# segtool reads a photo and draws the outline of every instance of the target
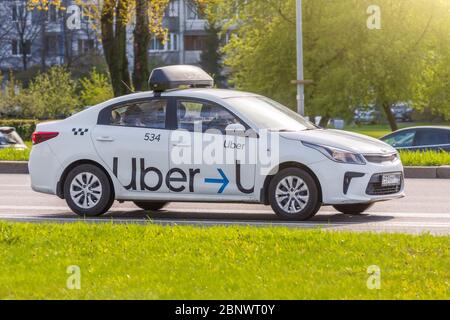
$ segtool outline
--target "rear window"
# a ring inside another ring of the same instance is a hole
[[[23,142],[19,135],[14,131],[10,133],[0,133],[0,145],[8,145],[23,144]]]
[[[415,145],[418,146],[428,146],[433,145],[450,144],[450,130],[444,130],[432,129],[430,130],[424,130],[418,131],[416,138]]]

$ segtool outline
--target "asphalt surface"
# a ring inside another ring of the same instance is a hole
[[[383,232],[397,232],[414,234],[425,233],[440,235],[450,235],[450,180],[426,180],[412,179],[406,181],[407,198],[377,204],[365,214],[360,216],[352,216],[340,214],[331,207],[324,207],[315,218],[307,222],[286,222],[278,220],[269,207],[260,205],[232,204],[175,203],[170,205],[163,211],[156,213],[150,213],[142,211],[135,207],[133,203],[115,204],[109,214],[99,218],[87,219],[79,218],[70,211],[64,201],[54,196],[45,195],[33,192],[30,187],[29,175],[14,175],[0,174],[0,220],[23,222],[49,222],[66,223],[83,221],[93,223],[130,223],[143,224],[152,223],[168,225],[197,225],[201,226],[224,225],[281,226],[295,228],[320,228],[326,230],[364,231]]]

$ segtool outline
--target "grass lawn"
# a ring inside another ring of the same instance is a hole
[[[28,161],[32,146],[31,140],[24,143],[28,146],[28,149],[24,150],[18,150],[6,148],[7,149],[0,149],[0,161]]]
[[[66,224],[22,224],[0,223],[0,299],[231,299],[444,299],[450,299],[450,237],[395,235],[384,234],[327,232],[318,230],[309,231],[280,228],[222,227],[207,228],[177,227],[122,225]],[[81,290],[70,290],[65,286],[68,278],[67,268],[72,265],[80,266],[81,273]],[[381,290],[369,290],[366,284],[368,279],[367,268],[372,265],[381,267]]]

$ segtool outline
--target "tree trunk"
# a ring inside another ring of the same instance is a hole
[[[392,112],[390,104],[386,102],[385,102],[381,105],[383,105],[383,109],[385,113],[389,124],[392,131],[396,131],[398,130],[398,126],[394,115]]]
[[[25,50],[25,46],[23,44],[22,47],[22,59],[23,69],[25,72],[28,68],[28,58]]]
[[[148,0],[136,0],[136,24],[134,32],[134,63],[133,80],[134,88],[138,91],[143,91],[148,90],[148,81],[150,76],[148,58],[148,51],[150,43],[150,36],[148,28],[149,24],[148,7]]]
[[[103,6],[101,18],[101,27],[103,50],[110,74],[113,90],[116,97],[130,93],[131,82],[128,67],[128,61],[126,53],[126,22],[122,19],[126,18],[127,4],[125,0],[119,0],[117,4],[112,1],[105,2]]]
[[[319,126],[323,128],[327,128],[328,126],[328,124],[331,118],[329,115],[326,115],[322,117],[320,121]]]

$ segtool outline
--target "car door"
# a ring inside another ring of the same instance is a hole
[[[130,192],[169,193],[168,189],[164,183],[164,177],[169,168],[168,147],[170,132],[167,128],[167,117],[170,99],[160,98],[150,98],[148,99],[129,101],[105,108],[100,114],[98,124],[93,131],[92,138],[98,155],[118,179],[123,187]]]
[[[450,130],[437,129],[433,128],[424,128],[418,130],[415,138],[414,145],[416,150],[424,151],[428,150],[445,151],[450,151]]]
[[[251,137],[226,134],[226,128],[231,124],[242,124],[245,128],[249,128],[239,118],[224,107],[206,100],[178,98],[176,102],[177,114],[177,130],[174,134],[170,146],[170,171],[178,171],[179,176],[184,173],[188,176],[189,186],[171,189],[171,191],[180,193],[222,197],[250,198],[254,197],[254,191],[256,160],[248,158],[250,154],[253,158],[256,154],[256,137]]]

